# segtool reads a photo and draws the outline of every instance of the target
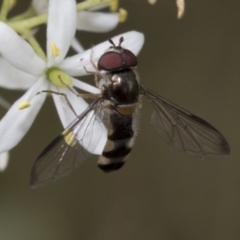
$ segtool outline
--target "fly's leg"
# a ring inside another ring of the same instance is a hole
[[[94,74],[95,78],[94,79],[96,87],[100,88],[99,87],[99,83],[97,75],[98,76],[100,76],[104,78],[105,76],[104,75],[100,73],[95,64],[91,59],[91,62],[96,71],[97,72],[92,71],[88,71],[85,66],[84,69],[86,72],[86,73],[90,74]]]
[[[62,96],[65,98],[67,104],[73,112],[77,118],[77,116],[78,116],[69,100],[68,99],[66,94],[64,93],[62,93],[50,90],[45,90],[38,92],[37,95],[43,93],[43,92],[46,93],[50,93]]]
[[[95,71],[91,71],[87,70],[87,69],[84,65],[84,68],[86,72],[86,73],[90,74],[94,74],[95,76],[95,83],[96,87],[100,88],[99,87],[99,81],[97,76],[99,76],[101,78],[106,78],[106,75],[101,73],[98,69],[96,65],[93,60],[93,49],[91,52],[90,60],[91,64],[93,67]]]
[[[96,87],[99,87],[99,82],[97,76],[105,77],[104,76],[104,75],[100,73],[95,64],[92,60],[91,58],[91,62],[96,71],[97,72],[92,71],[88,71],[86,67],[84,65],[84,71],[85,69],[86,73],[90,74],[94,74],[95,78],[94,79]]]
[[[78,97],[81,97],[87,99],[95,99],[101,97],[101,94],[90,94],[92,93],[88,94],[83,93],[85,94],[78,93],[75,89],[74,89],[70,87],[66,84],[65,84],[61,78],[60,74],[59,76],[58,76],[62,84],[66,86],[70,91]]]

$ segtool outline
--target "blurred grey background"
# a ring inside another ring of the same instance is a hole
[[[105,174],[96,167],[97,156],[93,156],[69,176],[39,189],[33,190],[29,188],[29,177],[32,165],[39,154],[48,143],[63,130],[50,97],[44,105],[32,127],[20,144],[11,151],[10,163],[6,171],[0,174],[0,240],[45,240],[56,239],[60,240],[73,239],[96,240],[147,240],[235,240],[240,239],[240,112],[239,104],[240,70],[240,1],[236,0],[227,1],[211,0],[186,0],[186,11],[182,20],[177,20],[177,11],[174,0],[160,0],[153,6],[149,5],[146,0],[122,0],[120,6],[128,10],[129,16],[128,20],[109,33],[101,34],[79,32],[77,36],[86,49],[115,35],[134,29],[144,33],[146,40],[139,57],[139,71],[142,84],[156,91],[161,95],[206,120],[218,129],[227,139],[231,147],[231,157],[219,160],[204,160],[185,155],[174,150],[159,137],[150,123],[152,111],[150,103],[144,99],[139,133],[133,150],[125,166],[117,172]],[[1,95],[12,102],[22,95],[21,91],[14,92],[1,89]],[[30,1],[20,0],[12,13],[24,12]],[[38,35],[44,46],[46,28],[42,27]],[[1,117],[5,113],[1,109]]]

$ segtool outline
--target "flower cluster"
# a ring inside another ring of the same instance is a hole
[[[31,7],[23,14],[7,20],[7,13],[12,7],[9,0],[4,0],[0,18],[0,86],[9,89],[21,89],[26,91],[21,98],[15,101],[4,117],[0,121],[0,153],[7,152],[19,143],[29,129],[37,115],[45,100],[47,95],[45,92],[51,92],[60,119],[64,128],[76,118],[75,114],[79,115],[82,112],[87,108],[87,103],[75,94],[77,88],[95,94],[101,93],[99,89],[84,82],[76,78],[87,74],[86,70],[95,72],[91,60],[96,64],[99,58],[109,46],[109,42],[107,41],[97,45],[92,48],[85,51],[78,41],[75,37],[76,30],[80,30],[98,32],[104,32],[109,31],[116,27],[118,23],[125,20],[127,15],[125,10],[121,9],[116,13],[116,0],[90,0],[77,4],[75,0],[40,0],[33,0]],[[114,42],[118,42],[120,37],[124,37],[124,47],[130,49],[134,54],[138,54],[144,42],[144,38],[143,34],[135,31],[131,31],[111,38]],[[37,40],[34,35],[36,26],[47,23],[46,42],[46,52],[42,50]],[[72,56],[66,56],[71,45],[78,53]],[[109,6],[115,12],[107,13],[98,11]],[[93,153],[100,154],[103,148],[102,140],[98,147]],[[107,136],[102,136],[103,141]]]

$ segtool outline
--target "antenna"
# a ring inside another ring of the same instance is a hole
[[[112,39],[107,40],[114,46],[112,47],[116,47],[113,41],[112,40]]]
[[[124,37],[122,37],[124,36],[120,37],[119,41],[119,45],[117,46],[121,47],[122,42],[124,41]]]

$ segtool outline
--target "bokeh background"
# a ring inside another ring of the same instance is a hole
[[[141,125],[135,146],[125,166],[119,171],[106,175],[96,167],[97,156],[92,156],[78,169],[69,176],[39,189],[33,190],[29,188],[29,177],[32,165],[41,151],[62,129],[52,99],[48,99],[30,130],[18,146],[11,151],[10,163],[6,171],[0,174],[0,240],[45,240],[56,239],[60,240],[73,239],[96,240],[147,240],[235,240],[240,239],[240,112],[239,104],[240,100],[239,90],[240,84],[240,1],[236,0],[227,1],[211,0],[186,0],[186,11],[182,20],[177,20],[177,10],[174,0],[159,0],[153,7],[145,0],[121,0],[121,6],[128,10],[129,16],[128,20],[109,33],[101,34],[81,32],[77,35],[82,44],[88,48],[115,35],[131,30],[144,32],[146,40],[139,57],[139,71],[142,84],[156,91],[161,95],[206,120],[222,132],[231,145],[231,154],[229,158],[218,160],[200,159],[185,155],[174,150],[159,137],[150,123],[152,111],[150,103],[144,99],[141,115]],[[21,91],[8,91],[0,88],[1,95],[12,102],[22,95]],[[30,1],[20,0],[12,13],[20,13],[26,9]],[[44,47],[45,31],[44,25],[38,34]],[[2,117],[5,110],[0,111]]]

